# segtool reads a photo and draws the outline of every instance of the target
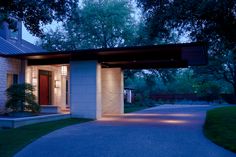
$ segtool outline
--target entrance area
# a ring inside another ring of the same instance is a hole
[[[68,71],[69,65],[63,64],[64,65],[59,64],[57,65],[39,65],[27,66],[26,69],[26,82],[32,84],[34,87],[34,93],[36,96],[38,102],[41,106],[41,112],[46,113],[69,113],[70,111],[69,98],[69,75],[67,71]]]
[[[105,68],[101,66],[101,64],[96,61],[73,61],[68,64],[42,65],[28,65],[26,68],[26,82],[31,84],[35,87],[34,94],[36,95],[38,103],[41,105],[41,112],[46,113],[70,113],[75,117],[81,117],[99,119],[106,115],[118,115],[123,114],[124,110],[123,87],[123,70],[120,68]]]

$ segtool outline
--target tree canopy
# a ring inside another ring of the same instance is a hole
[[[202,75],[207,79],[214,78],[214,80],[222,79],[232,85],[236,94],[236,23],[236,0],[207,0],[209,1],[201,0],[197,1],[193,0],[146,0],[138,0],[139,4],[142,8],[146,19],[146,28],[148,29],[150,40],[151,38],[154,42],[156,38],[170,38],[171,33],[175,32],[179,35],[187,35],[190,39],[190,41],[206,41],[209,45],[209,65],[203,68],[199,67],[194,69],[195,73]]]
[[[54,20],[58,21],[62,21],[71,15],[71,9],[73,5],[77,5],[77,0],[1,0],[0,3],[0,23],[4,21],[6,21],[10,24],[10,28],[15,29],[16,29],[13,18],[19,20],[23,21],[25,26],[30,32],[31,33],[37,36],[41,36],[43,33],[41,26],[44,25],[49,24]]]
[[[43,46],[50,50],[70,50],[92,48],[104,48],[124,46],[131,45],[133,41],[136,31],[136,22],[133,16],[134,13],[133,8],[130,3],[126,0],[99,0],[101,1],[93,0],[84,0],[82,5],[77,7],[73,9],[73,13],[71,17],[66,20],[63,24],[62,28],[49,32],[42,40]]]
[[[224,42],[228,44],[232,47],[236,40],[236,0],[207,0],[209,1],[202,0],[198,1],[192,0],[154,0],[137,0],[142,7],[146,17],[147,17],[147,23],[149,27],[150,35],[152,37],[156,37],[161,34],[166,36],[173,30],[171,29],[176,29],[183,33],[189,32],[193,40],[202,41],[214,41],[219,40]]]

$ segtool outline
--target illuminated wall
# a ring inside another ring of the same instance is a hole
[[[48,65],[46,66],[27,66],[26,71],[26,76],[25,78],[27,83],[28,83],[32,84],[35,88],[34,94],[38,97],[38,90],[39,90],[38,81],[39,73],[38,75],[39,70],[44,70],[52,72],[51,87],[51,105],[59,106],[61,110],[66,108],[66,79],[70,76],[66,76],[62,75],[61,69],[61,65]]]
[[[102,82],[102,113],[103,115],[110,114],[123,114],[124,110],[123,87],[123,70],[122,72],[121,68],[102,68],[101,78]]]

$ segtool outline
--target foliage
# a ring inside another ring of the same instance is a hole
[[[236,133],[235,135],[236,129],[236,107],[234,106],[232,107],[226,107],[218,108],[211,110],[207,112],[206,120],[204,126],[204,132],[205,136],[209,138],[210,140],[219,145],[234,152],[236,152]]]
[[[206,1],[202,0],[201,1],[189,0],[175,0],[171,1],[167,0],[137,0],[142,7],[148,20],[149,31],[151,36],[154,37],[160,36],[161,33],[165,39],[174,29],[184,33],[189,30],[190,35],[193,39],[200,40],[208,41],[212,40],[218,40],[218,39],[227,41],[228,43],[236,41],[236,29],[235,31],[236,23],[236,16],[235,12],[236,2],[233,0],[217,0],[219,1],[213,0]]]
[[[79,119],[72,118],[68,119],[60,120],[57,121],[47,122],[36,124],[25,126],[18,128],[12,129],[8,129],[0,130],[0,152],[1,156],[7,157],[11,157],[27,145],[31,143],[37,139],[55,130],[71,125],[90,121],[90,119]]]
[[[32,0],[28,1],[18,0],[1,0],[0,3],[0,23],[4,21],[6,21],[10,24],[10,28],[16,29],[13,18],[23,21],[27,29],[33,34],[37,36],[41,36],[43,32],[41,26],[44,25],[49,24],[54,20],[58,21],[62,21],[68,17],[72,15],[71,8],[75,5],[77,5],[77,0]]]
[[[231,93],[232,91],[229,85],[225,82],[221,80],[217,80],[207,75],[200,75],[192,68],[183,68],[179,69],[162,69],[156,70],[128,71],[131,72],[127,74],[125,81],[125,86],[134,88],[135,98],[135,103],[140,104],[152,104],[157,103],[152,100],[157,95],[162,95],[160,94],[168,95],[189,94],[195,95],[202,100],[211,101],[219,99],[221,93]],[[169,100],[162,100],[169,103],[174,103],[170,101],[175,99]]]
[[[152,39],[153,43],[156,43],[157,39],[165,40],[169,40],[173,42],[177,42],[171,39],[171,35],[174,33],[178,36],[184,36],[190,39],[188,41],[204,41],[209,43],[209,64],[207,67],[199,68],[194,68],[200,75],[205,74],[211,75],[215,80],[220,79],[225,81],[231,84],[234,89],[234,93],[236,94],[236,31],[236,12],[235,14],[236,6],[236,0],[217,0],[219,1],[213,0],[206,1],[202,0],[198,1],[192,0],[171,0],[173,1],[165,0],[138,0],[140,8],[142,7],[144,14],[146,18],[146,27],[149,33],[149,38]]]
[[[221,92],[220,86],[217,85],[219,84],[212,82],[202,82],[204,83],[197,84],[194,86],[196,94],[200,97],[208,101],[218,100],[220,95],[220,90]]]
[[[123,46],[132,45],[136,31],[136,22],[134,19],[134,14],[132,5],[130,4],[128,0],[103,0],[99,1],[95,0],[84,0],[82,5],[75,8],[71,17],[67,21],[63,23],[63,27],[54,31],[49,32],[42,40],[42,44],[46,49],[51,50],[70,50],[94,48],[106,48]]]
[[[193,72],[192,70],[187,68],[182,68],[184,69],[175,69],[174,73],[169,73],[168,70],[162,70],[162,73],[165,73],[169,79],[166,79],[166,77],[161,77],[163,82],[166,87],[166,92],[164,93],[185,94],[190,93],[194,93],[193,85],[196,83],[196,78],[193,77]],[[168,76],[169,75],[171,76]]]
[[[12,109],[15,112],[21,111],[20,112],[26,111],[30,111],[34,113],[36,113],[40,111],[40,105],[35,101],[36,99],[35,95],[33,93],[34,88],[33,87],[31,84],[23,83],[25,84],[14,84],[7,89],[6,92],[8,100],[7,100],[6,104],[6,108]]]

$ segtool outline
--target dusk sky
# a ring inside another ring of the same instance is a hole
[[[27,41],[33,43],[34,45],[37,39],[37,37],[32,36],[26,29],[23,25],[22,32],[22,38]]]
[[[29,33],[25,27],[23,23],[22,32],[22,38],[27,41],[31,43],[35,44],[36,41],[40,39],[36,37]],[[47,25],[43,27],[45,32],[49,31],[51,29],[55,30],[59,25],[57,22],[53,21],[52,23]]]

